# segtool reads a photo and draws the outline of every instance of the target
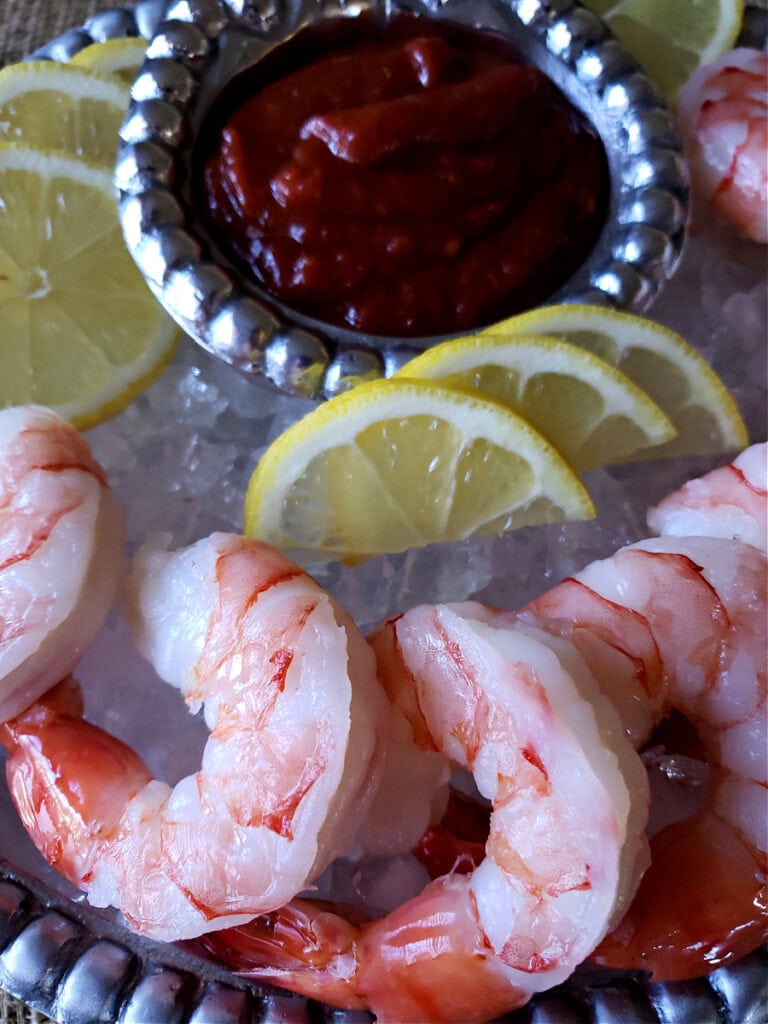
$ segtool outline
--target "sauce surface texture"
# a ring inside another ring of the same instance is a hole
[[[214,240],[270,294],[301,314],[368,333],[404,337],[456,332],[482,326],[541,302],[570,277],[596,243],[604,218],[608,176],[603,147],[594,131],[538,68],[521,64],[491,36],[403,16],[373,38],[344,43],[317,56],[253,90],[247,74],[236,80],[224,105],[210,117],[203,171],[204,199]]]

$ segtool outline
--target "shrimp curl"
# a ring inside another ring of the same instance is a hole
[[[287,903],[351,842],[375,792],[381,769],[379,734],[381,696],[376,682],[373,655],[347,615],[301,569],[267,546],[232,535],[216,534],[179,552],[145,548],[134,560],[128,583],[128,611],[140,649],[153,661],[159,674],[181,690],[192,711],[202,707],[210,732],[199,771],[171,786],[156,779],[132,749],[82,718],[82,706],[70,683],[1,727],[0,737],[11,754],[6,768],[10,791],[27,832],[49,862],[87,894],[92,905],[118,907],[136,932],[169,941],[240,923]]]

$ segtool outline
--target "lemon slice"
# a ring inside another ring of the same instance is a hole
[[[570,305],[540,308],[514,317],[481,334],[548,334],[590,351],[624,374],[662,409],[677,430],[677,437],[655,448],[638,452],[637,457],[665,457],[728,452],[746,447],[748,435],[737,406],[720,379],[701,355],[674,332],[647,319],[598,307]]]
[[[123,244],[110,172],[62,155],[13,146],[0,147],[0,407],[29,403],[48,406],[82,429],[119,410],[160,371],[171,355],[179,332],[152,295]]]
[[[430,383],[392,380],[365,383],[317,408],[281,435],[266,451],[250,480],[245,503],[245,532],[283,549],[308,549],[347,558],[394,552],[439,541],[458,540],[479,533],[499,533],[527,524],[592,517],[594,508],[582,484],[556,450],[525,421],[499,404]]]
[[[70,64],[100,73],[113,74],[130,85],[136,77],[144,61],[147,39],[127,37],[93,43],[80,51],[71,59]]]
[[[589,352],[547,336],[497,336],[488,334],[447,342],[424,352],[399,370],[398,377],[433,380],[498,401],[524,417],[557,448],[574,469],[579,472],[612,462],[622,461],[640,449],[666,442],[675,436],[675,428],[658,406],[626,377]]]
[[[20,143],[26,146],[57,150],[69,155],[83,157],[91,163],[112,169],[115,163],[119,129],[128,105],[129,91],[126,85],[113,76],[99,75],[75,66],[47,61],[39,61],[12,65],[0,70],[0,143]]]
[[[698,66],[711,62],[731,48],[739,33],[743,17],[743,0],[583,0],[585,5],[605,20],[615,34],[655,80],[667,97],[673,101],[677,92]]]

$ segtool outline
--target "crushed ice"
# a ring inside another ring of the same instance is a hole
[[[244,491],[261,452],[278,434],[312,407],[311,403],[285,397],[257,385],[215,361],[191,343],[183,343],[166,373],[118,416],[88,433],[88,438],[127,511],[130,553],[154,531],[170,532],[174,546],[185,545],[215,530],[241,530]],[[592,560],[646,534],[645,508],[687,479],[723,461],[717,458],[639,462],[588,473],[585,479],[599,512],[595,521],[526,528],[502,537],[432,547],[368,561],[352,569],[335,563],[311,567],[313,573],[356,618],[363,631],[418,602],[457,601],[475,596],[494,605],[517,607]],[[653,309],[653,318],[678,330],[715,367],[738,402],[753,441],[766,438],[766,317],[765,250],[736,236],[729,227],[710,217],[693,230],[682,266]],[[156,771],[176,776],[195,767],[188,741],[193,735],[202,743],[202,726],[182,711],[177,693],[162,685],[132,648],[123,623],[114,614],[79,669],[91,716],[137,745]],[[150,699],[158,714],[135,714]]]

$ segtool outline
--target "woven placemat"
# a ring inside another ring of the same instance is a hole
[[[19,60],[52,38],[71,28],[81,24],[96,11],[118,5],[121,0],[0,0],[0,66]]]
[[[19,1001],[0,990],[0,1024],[46,1024],[50,1019],[38,1013]]]

